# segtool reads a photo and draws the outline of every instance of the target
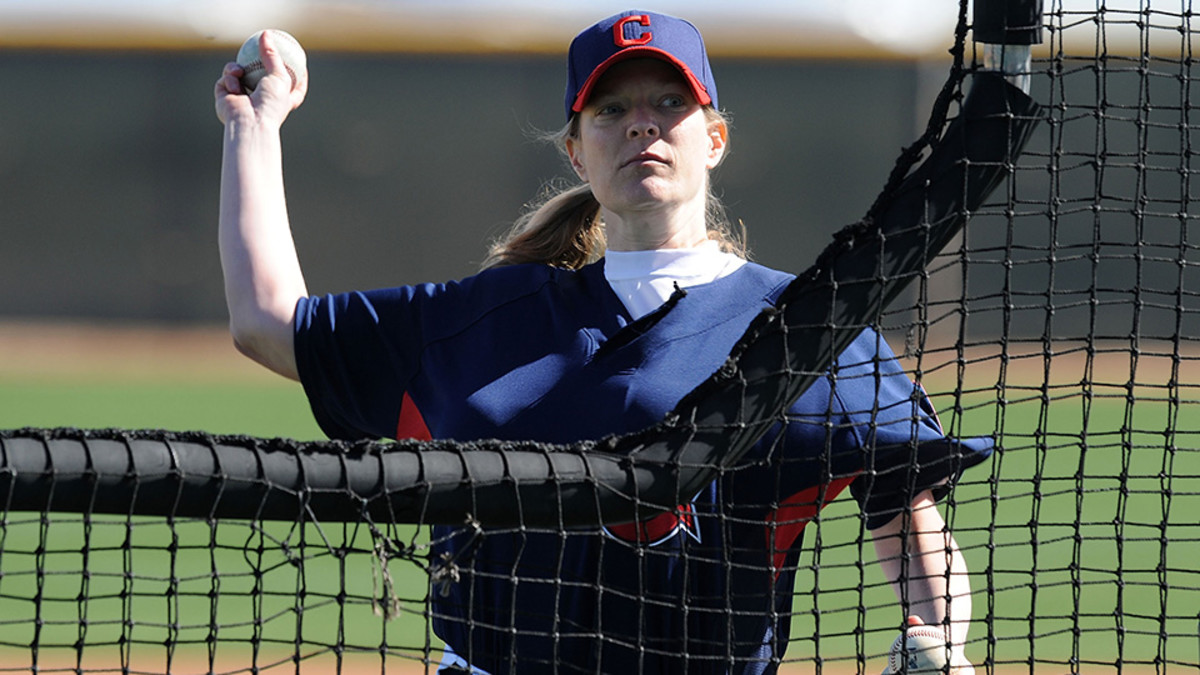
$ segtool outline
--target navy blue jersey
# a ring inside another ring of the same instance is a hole
[[[459,560],[462,576],[432,593],[435,633],[473,665],[493,673],[774,673],[787,645],[795,568],[803,527],[848,484],[870,530],[888,523],[923,489],[940,487],[991,452],[989,440],[954,441],[943,436],[924,393],[910,381],[879,334],[867,329],[838,357],[833,365],[741,461],[676,510],[644,523],[612,524],[589,531],[495,531],[478,538],[452,528],[434,528],[438,551]],[[525,265],[489,270],[464,281],[304,299],[297,306],[295,348],[300,377],[319,423],[332,438],[403,437],[469,440],[491,438],[567,443],[639,430],[658,422],[680,399],[719,367],[755,315],[772,304],[791,276],[750,263],[719,281],[678,292],[660,309],[633,322],[603,276],[603,261],[576,271]],[[1036,123],[1038,106],[996,74],[979,73],[957,119],[874,219],[904,226],[966,217],[997,186]]]
[[[887,523],[921,488],[932,487],[986,456],[989,442],[955,443],[944,438],[923,394],[907,377],[878,333],[867,330],[838,359],[836,365],[791,408],[787,422],[765,436],[740,464],[675,511],[645,523],[615,524],[589,532],[492,532],[471,544],[469,564],[460,581],[433,595],[434,631],[466,660],[494,674],[516,672],[768,673],[786,646],[794,567],[803,527],[819,508],[851,482],[871,528]],[[309,298],[298,304],[296,350],[302,380],[320,425],[332,438],[429,437],[462,440],[497,438],[565,443],[636,431],[659,421],[682,397],[717,369],[754,316],[770,305],[792,276],[750,263],[725,278],[677,294],[659,310],[633,322],[603,276],[602,261],[576,272],[532,264],[490,270],[459,282]],[[466,532],[438,526],[439,551],[457,555],[470,539]],[[909,471],[914,447],[923,455],[920,474]]]

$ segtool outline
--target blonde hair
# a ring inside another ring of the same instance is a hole
[[[539,199],[529,205],[507,233],[492,244],[482,269],[526,263],[541,263],[569,269],[578,269],[599,259],[605,254],[606,239],[600,206],[587,183],[563,184],[550,183],[544,189]],[[724,205],[714,192],[710,182],[706,189],[706,225],[709,239],[717,241],[722,250],[747,258],[744,229],[735,230],[728,218]],[[573,116],[570,122],[558,132],[544,134],[543,139],[552,142],[565,157],[567,138],[578,138],[579,125],[578,116]],[[711,123],[729,124],[728,116],[710,106],[704,106],[705,118]]]

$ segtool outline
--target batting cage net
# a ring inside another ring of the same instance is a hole
[[[964,651],[978,672],[1155,672],[1200,668],[1200,363],[1200,302],[1191,277],[1200,257],[1191,235],[1193,30],[1189,2],[1049,2],[1041,15],[971,13],[963,0],[953,46],[954,61],[924,137],[906,151],[865,220],[844,230],[767,310],[738,315],[740,340],[709,379],[682,398],[665,419],[637,433],[564,445],[503,441],[299,442],[161,431],[28,429],[0,432],[0,672],[155,673],[282,672],[647,672],[880,672],[908,613],[925,600],[891,583],[875,560],[872,532],[908,521],[914,496],[927,489],[940,500],[946,548],[952,532],[970,573],[972,620]],[[923,570],[906,543],[893,560],[902,580]],[[964,606],[947,577],[942,604]],[[1008,57],[1033,43],[1031,68]]]

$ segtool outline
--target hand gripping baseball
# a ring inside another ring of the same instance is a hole
[[[893,642],[888,655],[888,664],[882,675],[901,675],[905,673],[922,674],[945,673],[952,675],[974,675],[975,671],[972,664],[966,659],[960,645],[954,646],[948,651],[948,635],[941,627],[926,625],[919,616],[909,616],[906,620],[905,630]]]
[[[264,72],[251,93],[243,81],[248,68],[235,61],[227,63],[215,86],[216,112],[219,120],[225,125],[233,120],[281,125],[291,111],[303,104],[308,89],[308,73],[303,53],[298,44],[289,45],[293,54],[298,51],[300,56],[286,59],[280,48],[280,40],[287,39],[279,31],[264,30],[251,37],[258,43],[245,45],[239,55],[256,46],[257,58]]]

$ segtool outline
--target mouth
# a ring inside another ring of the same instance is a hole
[[[670,163],[665,157],[651,152],[642,152],[631,158],[622,165],[623,167],[648,164],[654,163],[655,164],[669,165]]]

